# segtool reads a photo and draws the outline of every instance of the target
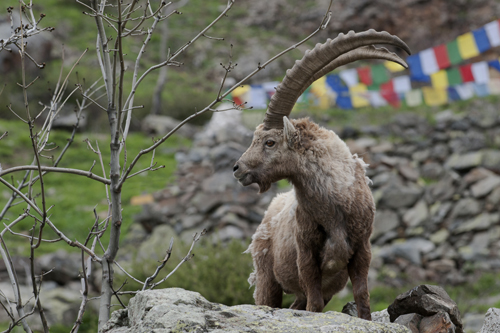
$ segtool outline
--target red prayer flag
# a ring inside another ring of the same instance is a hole
[[[471,64],[467,64],[459,67],[460,73],[462,78],[462,82],[474,82],[474,77],[471,70]]]
[[[362,83],[368,86],[372,84],[373,82],[372,83],[371,67],[365,66],[367,67],[361,67],[357,68],[359,79]]]
[[[400,104],[399,94],[394,91],[393,80],[389,80],[391,81],[384,83],[380,85],[380,92],[383,98],[391,105],[395,107],[399,108],[401,103]]]
[[[440,69],[444,69],[450,67],[450,62],[447,49],[446,44],[442,44],[433,48],[437,63]]]

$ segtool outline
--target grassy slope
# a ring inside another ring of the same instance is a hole
[[[51,220],[71,239],[81,238],[91,227],[94,219],[92,211],[94,207],[101,216],[107,214],[107,206],[105,188],[103,184],[84,177],[67,174],[48,173],[44,178],[47,196],[47,205],[54,205]],[[124,184],[122,196],[124,231],[128,228],[133,221],[133,216],[141,210],[141,206],[130,206],[131,197],[145,192],[150,193],[162,189],[169,183],[173,181],[173,175],[176,165],[173,155],[175,150],[190,145],[190,141],[174,136],[157,150],[155,160],[160,165],[165,165],[165,168],[152,172],[146,172],[130,179]],[[0,121],[0,134],[8,129],[9,135],[0,142],[0,160],[4,170],[10,166],[27,164],[31,163],[31,147],[29,138],[24,123],[12,121]],[[101,134],[83,134],[77,134],[73,143],[59,166],[63,167],[89,170],[97,155],[92,152],[83,141],[88,138],[95,148],[97,141],[102,152],[106,172],[109,173],[109,138]],[[133,133],[129,136],[127,149],[129,158],[129,162],[142,148],[148,147],[151,143],[151,139],[139,133]],[[51,139],[59,148],[51,153],[56,156],[63,148],[70,133],[63,131],[53,131]],[[7,218],[13,219],[24,209],[25,205],[18,205],[9,211]],[[151,155],[146,155],[140,161],[135,170],[139,170],[149,166]],[[0,200],[0,208],[8,201],[9,192],[2,188]],[[26,220],[15,229],[26,230],[31,227],[32,221]],[[47,244],[42,247],[41,251],[50,251],[60,245],[54,244]],[[102,175],[98,159],[93,171],[97,174]],[[26,251],[28,244],[20,241],[22,252]],[[15,180],[22,178],[23,172],[14,173]],[[45,163],[50,166],[50,161]]]

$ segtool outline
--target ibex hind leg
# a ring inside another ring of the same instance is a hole
[[[282,307],[282,302],[283,290],[281,286],[277,281],[273,273],[273,260],[271,255],[268,253],[257,258],[254,257],[255,277],[255,288],[254,297],[256,305],[263,305],[278,308]]]
[[[370,299],[368,288],[368,272],[371,256],[370,245],[368,243],[358,249],[349,262],[348,267],[349,276],[352,282],[354,299],[357,306],[358,314],[359,318],[371,320]]]

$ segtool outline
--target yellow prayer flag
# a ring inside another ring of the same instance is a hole
[[[369,96],[367,92],[367,88],[365,84],[358,84],[353,86],[349,87],[349,92],[351,96],[352,106],[355,108],[363,107],[368,106],[370,105]]]
[[[457,38],[457,42],[459,50],[460,56],[465,60],[476,56],[479,55],[479,51],[476,44],[474,37],[474,35],[470,32],[461,35]]]
[[[239,97],[249,92],[251,87],[249,86],[251,85],[242,85],[244,86],[237,87],[232,93],[233,96],[235,97]]]
[[[406,104],[411,107],[418,106],[422,104],[422,94],[420,89],[414,89],[416,90],[411,90],[405,93],[405,96]]]
[[[330,103],[331,99],[327,89],[326,82],[326,78],[327,77],[323,76],[311,84],[311,88],[310,92],[316,96],[318,100],[318,104],[317,104],[320,109],[327,109],[330,107]]]
[[[444,89],[448,88],[449,85],[448,78],[447,74],[445,70],[441,70],[439,71],[434,73],[430,75],[432,84],[433,87],[437,89]]]
[[[386,61],[385,60],[384,65],[389,71],[394,73],[395,72],[399,72],[405,70],[405,68],[399,64],[392,61]]]
[[[422,91],[425,103],[429,106],[436,106],[441,105],[447,103],[448,99],[448,94],[447,89],[436,89],[432,87],[422,87]]]

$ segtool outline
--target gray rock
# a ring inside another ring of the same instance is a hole
[[[456,333],[463,333],[463,325],[461,319],[460,313],[456,304],[449,296],[444,289],[438,286],[426,285],[420,285],[409,291],[398,296],[394,302],[388,307],[388,312],[390,316],[391,322],[393,322],[401,315],[412,313],[416,313],[425,317],[432,316],[441,312],[446,312],[449,316],[451,320],[456,327]]]
[[[415,227],[422,223],[424,221],[429,217],[429,213],[428,208],[424,200],[420,200],[415,206],[408,210],[406,212],[403,216],[403,221],[407,226],[411,227]]]
[[[490,226],[494,221],[498,220],[498,214],[494,214],[482,213],[474,218],[465,221],[459,224],[452,232],[454,234],[458,234],[474,230],[484,230],[490,227]]]
[[[495,189],[494,189],[486,199],[487,204],[491,205],[493,207],[497,207],[500,203],[500,187],[499,187]]]
[[[491,176],[479,181],[471,186],[471,192],[473,196],[477,198],[482,197],[488,194],[495,188],[500,186],[500,177],[498,176]]]
[[[81,259],[81,254],[77,253],[69,253],[62,249],[60,249],[55,252],[43,255],[37,259],[37,263],[41,271],[46,272],[53,270],[44,276],[44,281],[54,281],[62,285],[66,284],[73,280],[79,280],[79,272],[82,268]]]
[[[496,172],[500,172],[500,151],[498,150],[489,149],[485,149],[481,151],[483,155],[482,166],[483,166],[488,169],[492,170]]]
[[[395,209],[406,207],[409,207],[416,203],[419,198],[420,198],[422,193],[422,189],[415,186],[399,186],[397,187],[391,186],[384,189],[380,204],[387,207]]]
[[[153,134],[161,137],[168,133],[181,123],[180,121],[175,119],[171,117],[159,115],[147,115],[143,120],[141,125],[141,129],[148,134]],[[185,124],[177,130],[176,134],[190,138],[193,138],[196,133],[199,129],[197,127],[190,124]]]
[[[455,205],[452,211],[451,216],[453,217],[474,216],[480,213],[482,208],[480,203],[479,201],[472,198],[466,198],[459,200]]]
[[[456,153],[450,156],[445,163],[445,167],[457,170],[464,170],[473,168],[482,165],[483,154],[480,152],[469,152],[471,153],[460,154]]]
[[[349,302],[343,307],[341,312],[345,314],[347,314],[353,317],[358,317],[358,313],[356,304],[354,301],[350,301],[352,302]]]
[[[380,256],[386,259],[393,259],[394,257],[398,257],[403,258],[407,260],[416,265],[421,265],[421,260],[422,254],[425,254],[435,249],[435,245],[431,241],[421,238],[412,238],[404,242],[398,242],[389,246],[383,247],[380,252]]]
[[[376,312],[374,312],[370,315],[372,315],[372,320],[373,322],[388,323],[390,322],[390,317],[388,312],[387,309],[384,309],[384,310]]]
[[[451,271],[454,271],[455,267],[456,266],[455,261],[448,259],[440,259],[442,260],[437,260],[428,262],[426,267],[430,270],[439,274],[445,274]]]
[[[441,163],[434,162],[430,162],[425,164],[421,167],[421,176],[427,179],[436,180],[440,179],[443,175],[444,175],[445,171],[441,164]]]
[[[421,320],[419,327],[419,333],[441,332],[454,333],[457,331],[455,326],[451,319],[450,320],[450,315],[446,312],[442,311],[435,314],[433,316],[425,317]]]
[[[479,333],[495,333],[500,332],[500,309],[496,308],[490,308],[487,312],[485,316],[484,323]]]
[[[182,331],[187,332],[273,332],[321,332],[325,333],[336,332],[385,332],[398,333],[409,332],[406,328],[396,324],[371,322],[340,313],[335,312],[319,313],[286,309],[275,309],[264,306],[245,305],[229,306],[209,302],[198,293],[184,290],[179,288],[172,288],[150,291],[142,291],[130,300],[126,315],[123,310],[113,313],[111,319],[101,332],[119,332],[128,333],[149,331],[164,332]]]
[[[399,219],[397,214],[390,210],[385,210],[381,209],[376,211],[375,215],[374,224],[374,229],[371,238],[376,240],[379,236],[383,235],[399,226]]]

